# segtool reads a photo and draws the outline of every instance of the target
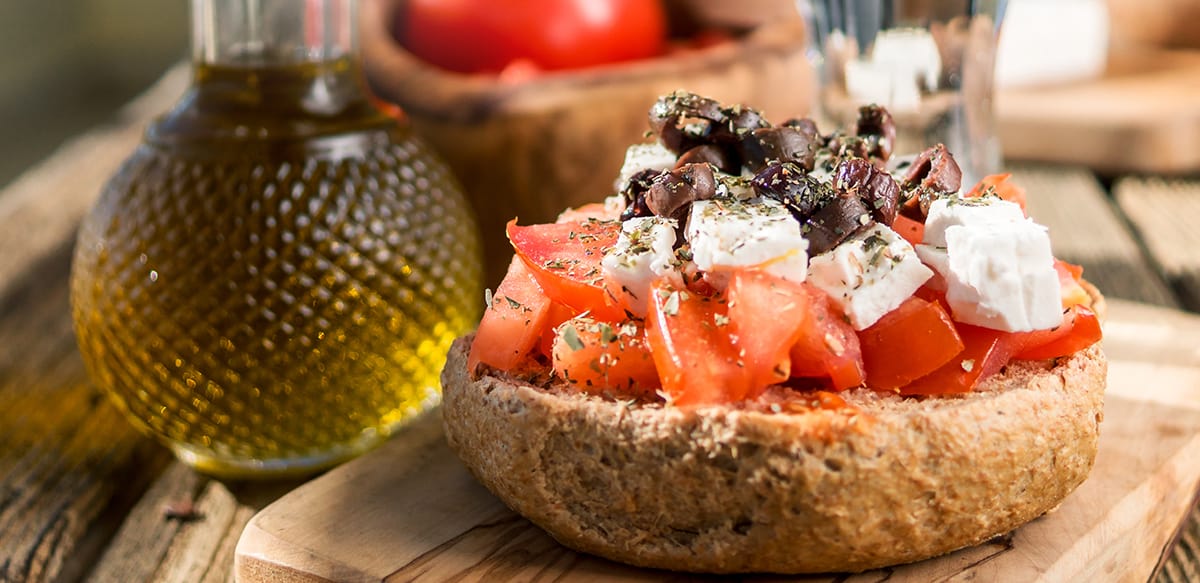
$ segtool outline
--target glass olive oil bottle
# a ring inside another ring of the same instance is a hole
[[[475,326],[481,306],[481,262],[477,226],[450,171],[404,125],[380,112],[369,100],[357,55],[355,0],[192,0],[194,81],[179,103],[148,129],[144,141],[107,184],[79,233],[71,281],[72,308],[79,345],[92,379],[141,428],[169,446],[184,461],[215,475],[238,477],[304,473],[336,463],[378,444],[396,427],[440,401],[439,374],[452,339]]]

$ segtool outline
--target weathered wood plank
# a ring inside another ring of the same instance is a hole
[[[67,277],[76,226],[109,174],[132,149],[152,111],[163,109],[185,81],[176,73],[122,112],[116,123],[74,141],[0,193],[0,483],[0,581],[72,581],[87,573],[141,493],[169,460],[168,452],[138,434],[110,403],[88,384],[75,346],[68,306]]]
[[[134,507],[87,579],[91,583],[121,583],[127,581],[149,581],[193,583],[220,583],[232,580],[234,551],[238,539],[245,525],[255,513],[280,496],[300,484],[299,480],[235,483],[228,484],[207,478],[176,460],[146,492]],[[177,511],[190,506],[194,513],[190,516],[170,516],[168,511]]]
[[[1125,178],[1115,184],[1114,193],[1117,204],[1137,231],[1154,261],[1168,277],[1184,306],[1193,311],[1200,311],[1200,247],[1200,231],[1197,227],[1200,214],[1200,180],[1166,180],[1155,178]]]
[[[14,293],[0,303],[0,528],[0,581],[70,581],[86,571],[119,525],[124,514],[166,462],[168,453],[137,434],[118,412],[87,383],[70,328],[66,286],[68,245],[34,264],[35,268],[19,278]]]
[[[1015,181],[1027,190],[1029,215],[1048,227],[1056,256],[1066,261],[1082,265],[1088,278],[1109,297],[1126,299],[1174,307],[1180,305],[1165,279],[1148,264],[1134,236],[1113,207],[1102,186],[1091,173],[1081,168],[1072,168],[1040,166],[1019,166],[1013,170]]]

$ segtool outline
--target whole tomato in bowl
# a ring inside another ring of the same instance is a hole
[[[393,32],[399,42],[410,52],[423,60],[447,70],[470,73],[499,72],[510,66],[527,67],[543,70],[573,69],[656,56],[664,52],[667,34],[666,14],[661,0],[507,0],[503,2],[484,0],[403,0],[397,7]]]

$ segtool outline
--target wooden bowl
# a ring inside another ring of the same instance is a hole
[[[614,193],[613,184],[628,145],[646,141],[648,107],[661,95],[681,89],[715,98],[727,104],[743,103],[760,109],[774,122],[808,113],[815,96],[815,78],[806,56],[804,27],[801,17],[778,17],[780,0],[756,0],[772,18],[757,24],[743,16],[734,21],[704,20],[721,18],[722,10],[712,10],[713,0],[681,0],[669,6],[672,22],[688,22],[689,26],[722,29],[735,34],[731,42],[647,60],[564,72],[545,73],[527,81],[502,83],[495,76],[458,74],[433,67],[406,52],[388,31],[398,2],[377,0],[363,3],[362,38],[367,76],[377,96],[401,106],[417,132],[442,153],[462,183],[478,215],[483,237],[488,286],[498,284],[513,253],[504,236],[504,223],[517,216],[522,224],[552,221],[562,209],[596,201]]]

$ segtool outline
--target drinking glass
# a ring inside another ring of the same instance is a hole
[[[799,0],[799,8],[809,25],[812,57],[819,73],[818,118],[839,128],[853,124],[860,106],[873,103],[889,108],[897,128],[896,154],[910,155],[941,142],[953,153],[963,172],[964,186],[1000,169],[1001,157],[993,113],[993,77],[996,47],[1006,0]]]

